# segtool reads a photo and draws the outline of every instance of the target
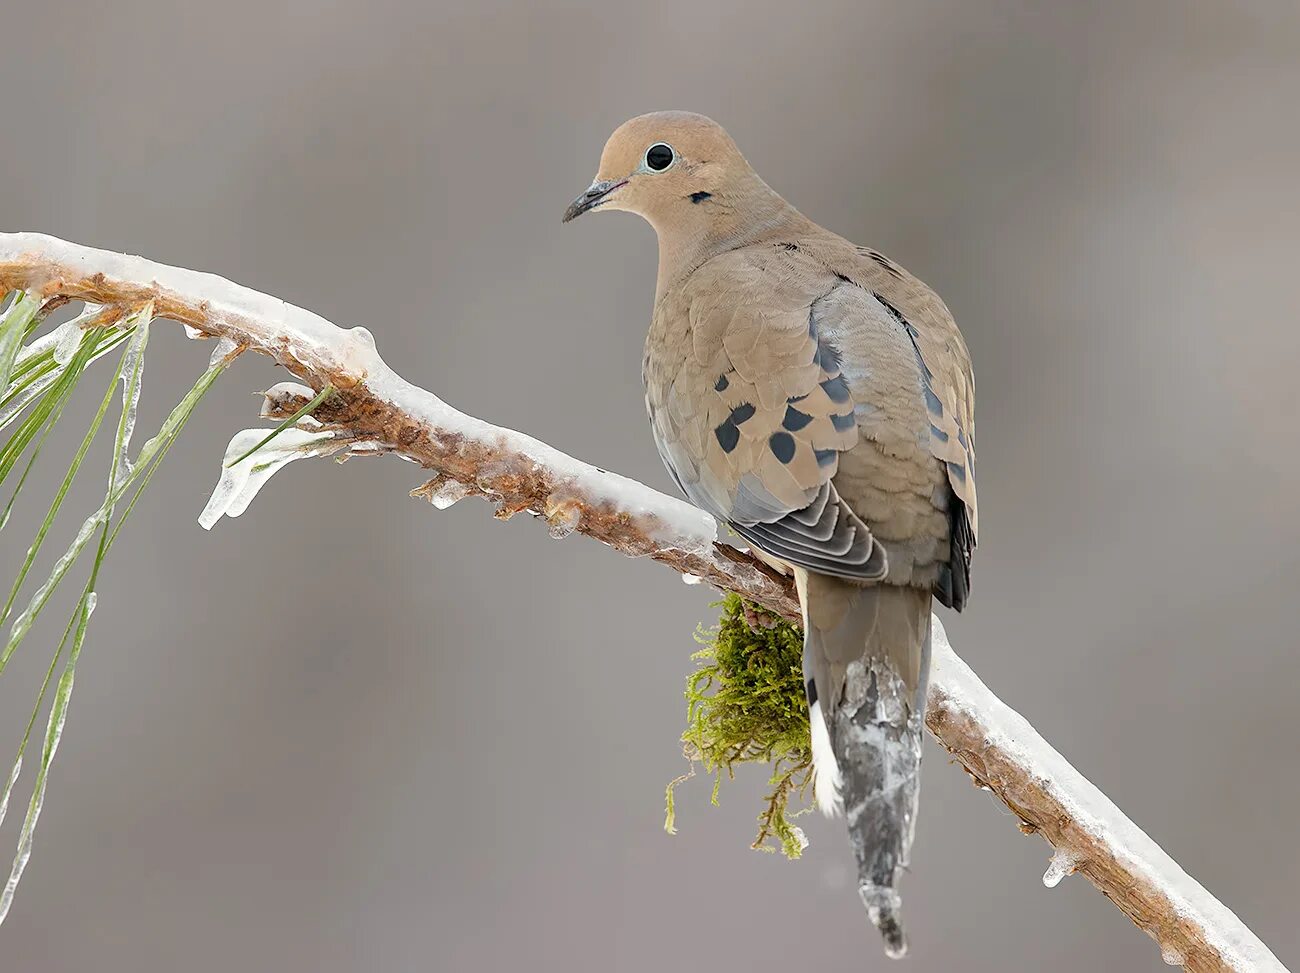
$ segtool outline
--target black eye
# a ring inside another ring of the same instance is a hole
[[[662,171],[666,169],[673,163],[675,156],[672,148],[664,143],[656,143],[647,150],[645,156],[645,166],[652,171]]]

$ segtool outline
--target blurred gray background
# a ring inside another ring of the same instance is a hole
[[[978,372],[982,533],[969,612],[947,620],[954,643],[979,674],[1287,961],[1300,961],[1300,775],[1296,771],[1300,482],[1296,402],[1300,11],[1294,3],[689,2],[578,4],[228,1],[198,5],[126,2],[7,5],[0,85],[5,97],[0,223],[215,272],[375,333],[386,360],[459,407],[668,490],[644,419],[638,367],[655,281],[654,234],[630,215],[559,225],[562,207],[591,180],[605,136],[629,115],[670,106],[704,111],[726,124],[763,176],[813,218],[904,263],[944,295],[966,333]],[[711,594],[578,537],[557,543],[525,516],[502,526],[475,500],[441,513],[406,497],[419,472],[397,461],[299,464],[275,479],[246,515],[205,534],[196,524],[230,434],[257,421],[255,392],[284,377],[264,361],[242,361],[217,388],[158,477],[109,563],[31,866],[0,938],[0,968],[17,973],[177,971],[887,969],[855,896],[841,824],[806,818],[812,847],[798,864],[748,851],[765,775],[752,768],[709,809],[703,778],[680,791],[679,836],[662,833],[662,785],[681,771],[682,685]],[[1153,944],[1079,877],[1044,890],[1048,849],[932,747],[907,903],[913,971],[1162,969]],[[147,370],[142,437],[202,368],[209,349],[158,327]],[[0,738],[11,753],[60,625],[57,616],[27,643],[0,685]],[[4,534],[0,565],[9,579],[42,512],[35,490]],[[43,484],[53,483],[79,430],[48,449]],[[109,373],[101,369],[79,405],[89,410]],[[78,514],[92,505],[97,481],[73,497]]]

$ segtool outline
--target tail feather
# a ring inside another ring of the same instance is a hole
[[[849,664],[843,698],[833,721],[833,744],[843,778],[843,797],[850,839],[858,862],[860,895],[871,919],[883,935],[887,954],[900,957],[907,949],[901,921],[900,881],[908,863],[914,832],[919,792],[922,745],[922,721],[916,717],[910,704],[911,696],[902,680],[878,660],[870,659]]]
[[[930,594],[919,589],[887,585],[851,589],[843,583],[813,576],[799,581],[805,616],[805,673],[808,679],[815,771],[814,786],[820,806],[841,802],[858,865],[860,895],[873,923],[880,930],[889,956],[902,956],[906,950],[899,885],[908,862],[914,832],[919,792],[924,707],[930,650]]]
[[[841,792],[842,777],[832,745],[826,721],[822,713],[820,702],[814,699],[809,708],[812,756],[814,769],[814,796],[819,809],[828,817],[834,817],[844,809]]]

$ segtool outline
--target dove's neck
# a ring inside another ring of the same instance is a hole
[[[750,172],[713,191],[705,200],[674,213],[672,221],[650,220],[658,236],[659,260],[656,301],[709,259],[732,250],[770,240],[774,242],[805,233],[816,227],[754,173]]]

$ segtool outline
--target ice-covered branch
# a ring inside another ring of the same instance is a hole
[[[552,534],[584,533],[628,555],[650,557],[722,589],[736,592],[796,621],[799,607],[790,584],[747,554],[718,542],[716,522],[697,509],[631,480],[578,461],[537,440],[459,412],[429,392],[407,383],[383,363],[366,329],[343,330],[312,313],[214,276],[84,247],[39,234],[0,234],[0,284],[124,309],[153,302],[155,315],[268,355],[315,389],[337,389],[312,413],[326,428],[376,452],[393,452],[433,472],[433,477],[415,493],[442,507],[470,494],[496,502],[498,518],[525,511],[546,519]],[[1025,830],[1040,832],[1055,848],[1044,882],[1052,886],[1070,871],[1081,873],[1157,942],[1166,961],[1197,971],[1285,971],[1281,964],[1235,915],[1200,886],[1018,715],[994,696],[952,650],[938,619],[927,724],[940,743],[1017,815]],[[287,416],[303,405],[312,390],[284,384],[268,394],[267,415]],[[302,435],[287,446],[312,446]]]

